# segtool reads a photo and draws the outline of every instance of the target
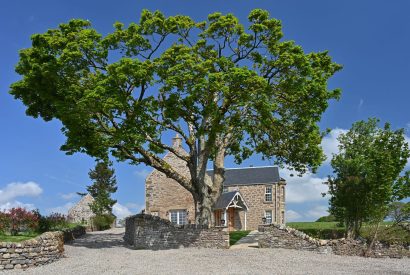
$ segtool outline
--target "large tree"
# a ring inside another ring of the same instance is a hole
[[[391,203],[410,196],[410,171],[403,172],[410,154],[409,148],[404,136],[404,129],[392,130],[387,122],[382,129],[377,126],[378,119],[370,119],[366,121],[355,122],[352,127],[346,134],[342,134],[338,139],[340,143],[339,148],[341,152],[333,156],[331,163],[334,170],[334,176],[330,177],[328,182],[330,198],[330,213],[335,215],[337,219],[345,222],[347,235],[350,239],[357,237],[363,222],[369,222],[377,225],[387,216]]]
[[[232,154],[239,163],[255,152],[272,159],[278,164],[288,164],[302,173],[309,169],[314,169],[324,160],[320,145],[322,134],[317,125],[330,100],[339,98],[339,90],[328,90],[327,81],[341,66],[333,62],[327,52],[307,53],[292,41],[282,41],[281,21],[269,17],[268,11],[257,9],[250,12],[246,28],[231,14],[212,13],[204,22],[196,22],[188,16],[179,15],[166,17],[162,12],[143,10],[139,23],[131,23],[127,27],[117,21],[114,32],[104,36],[92,28],[89,21],[76,19],[44,33],[32,35],[32,47],[21,51],[16,71],[24,77],[11,86],[11,94],[27,106],[27,114],[47,121],[55,118],[61,121],[67,140],[61,148],[69,154],[83,152],[96,157],[105,157],[109,152],[120,161],[129,161],[133,164],[143,163],[160,171],[176,181],[192,194],[196,208],[196,223],[210,223],[212,205],[222,191],[225,157]],[[165,151],[171,151],[188,165],[190,178],[180,174],[159,156]],[[188,155],[183,154],[169,146],[163,135],[170,132],[177,133],[183,138]],[[207,165],[211,160],[214,170],[212,182],[205,179]]]
[[[117,201],[111,198],[111,194],[116,192],[117,190],[115,172],[113,168],[111,168],[112,163],[105,161],[98,161],[94,169],[89,171],[89,176],[93,183],[86,188],[88,192],[94,199],[94,200],[90,207],[93,213],[97,215],[112,214],[112,207]]]

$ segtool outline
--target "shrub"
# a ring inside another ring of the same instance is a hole
[[[0,211],[0,233],[3,234],[7,231],[8,231],[10,224],[10,218],[8,213]]]
[[[336,221],[336,219],[333,215],[329,215],[327,216],[323,216],[316,220],[316,222],[332,222]]]
[[[92,220],[93,222],[93,226],[95,226],[97,230],[105,230],[111,228],[111,226],[115,220],[115,216],[114,216],[110,214],[101,214],[103,215],[99,215],[95,216]]]
[[[17,235],[20,231],[36,230],[38,227],[39,220],[37,215],[33,212],[20,207],[16,208],[13,208],[9,210],[5,213],[8,218],[8,221],[6,229],[12,235]]]
[[[38,230],[39,232],[56,231],[65,229],[69,227],[69,224],[67,220],[65,215],[58,213],[53,213],[47,216],[42,216],[37,210],[36,213],[39,217],[39,225]]]

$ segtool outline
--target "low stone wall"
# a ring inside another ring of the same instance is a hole
[[[262,248],[282,248],[304,250],[317,251],[321,244],[321,240],[316,239],[311,237],[304,233],[293,228],[287,227],[282,224],[272,224],[268,225],[261,225],[257,228],[261,234],[258,239],[259,247]],[[323,251],[324,254],[329,251]]]
[[[153,216],[144,214],[137,214],[126,219],[126,227],[124,241],[136,249],[151,249],[155,250],[188,247],[226,248],[229,248],[229,233],[221,228],[208,228],[203,226],[191,225],[186,225],[180,226],[172,224],[170,221]]]
[[[64,251],[63,232],[47,232],[33,239],[20,242],[21,243],[0,242],[0,270],[7,269],[18,269],[50,263],[61,257]]]
[[[368,246],[365,240],[351,240],[347,239],[323,240],[313,238],[302,232],[286,226],[282,224],[273,224],[269,225],[262,225],[258,227],[261,234],[258,240],[260,248],[280,248],[306,250],[315,251],[326,254],[331,253],[338,255],[351,256],[364,256]],[[367,257],[384,258],[395,258],[410,257],[410,245],[394,244],[388,244],[380,242],[376,242],[372,250],[368,253]]]
[[[63,231],[64,237],[64,243],[72,241],[86,234],[86,227],[82,226],[79,225],[74,228],[65,230]]]

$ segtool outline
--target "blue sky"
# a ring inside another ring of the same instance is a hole
[[[3,1],[0,6],[0,208],[21,205],[38,208],[44,213],[55,211],[65,211],[79,199],[75,192],[85,190],[85,186],[89,184],[88,171],[94,167],[94,160],[85,155],[67,156],[59,150],[65,139],[60,132],[61,124],[57,121],[47,122],[26,116],[24,106],[8,94],[10,84],[20,79],[13,69],[18,60],[18,51],[31,45],[30,36],[35,33],[41,33],[73,18],[87,18],[99,32],[106,34],[113,30],[112,25],[115,21],[127,23],[138,21],[141,9],[160,10],[167,15],[186,14],[197,20],[204,20],[208,14],[216,11],[233,13],[244,23],[250,10],[257,8],[263,8],[269,11],[272,17],[282,20],[285,40],[295,40],[306,52],[328,50],[336,62],[343,64],[344,69],[333,77],[328,85],[332,88],[341,87],[342,95],[340,101],[331,103],[320,124],[322,129],[335,129],[324,139],[323,146],[328,155],[337,149],[336,136],[349,128],[353,122],[370,117],[378,117],[383,122],[389,121],[395,128],[406,128],[409,136],[410,118],[408,107],[410,100],[409,86],[410,74],[410,22],[408,15],[410,1],[195,1],[158,0],[144,1],[94,1],[18,0],[13,1]],[[288,179],[287,206],[289,220],[312,220],[325,213],[328,201],[319,195],[326,189],[320,182],[332,171],[326,161],[316,175],[306,175],[302,178],[290,177],[287,170],[282,171],[282,176]],[[115,163],[119,190],[114,196],[119,202],[115,210],[119,216],[139,211],[144,204],[144,178],[151,169],[141,166],[132,166],[125,163]],[[270,165],[256,156],[241,164],[245,166]],[[228,160],[226,167],[235,167],[232,161]]]

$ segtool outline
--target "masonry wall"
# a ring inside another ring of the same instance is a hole
[[[0,270],[7,269],[16,269],[27,268],[33,266],[37,266],[50,263],[61,257],[64,251],[64,247],[63,232],[47,232],[33,239],[24,241],[19,243],[0,242]]]
[[[161,172],[155,170],[147,177],[145,186],[146,194],[146,213],[148,214],[157,215],[164,219],[169,219],[168,212],[171,210],[187,210],[187,223],[195,223],[195,211],[193,198],[191,193],[174,180],[166,177],[166,175]],[[185,162],[177,157],[172,153],[167,153],[164,160],[173,166],[173,168],[188,178],[190,179],[189,170]],[[177,149],[183,154],[188,154],[179,146]]]
[[[189,247],[223,248],[229,248],[229,233],[221,228],[207,228],[203,226],[193,225],[184,225],[182,226],[174,225],[167,220],[155,216],[140,214],[131,216],[126,219],[126,229],[124,237],[125,242],[136,249],[149,249],[156,250]]]
[[[313,238],[302,232],[292,228],[281,225],[273,224],[259,226],[259,230],[261,234],[258,239],[259,247],[262,248],[279,248],[305,250],[316,251],[320,253],[332,253],[337,255],[350,256],[364,256],[368,246],[365,240],[352,240],[346,239],[322,240]],[[382,258],[395,258],[410,257],[410,244],[389,244],[380,242],[376,242],[374,247],[367,256],[369,257]]]
[[[277,184],[270,185],[272,186],[272,202],[265,201],[265,187],[268,186],[264,184],[254,185],[247,185],[229,186],[227,191],[239,191],[243,197],[249,209],[247,212],[246,227],[247,230],[257,230],[258,226],[262,224],[262,219],[265,215],[265,210],[271,210],[272,212],[274,223],[284,223],[284,212],[285,206],[284,193],[282,188],[285,185]],[[235,214],[235,229],[245,230],[245,211],[240,211]]]

